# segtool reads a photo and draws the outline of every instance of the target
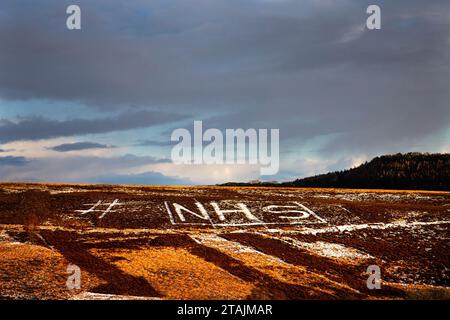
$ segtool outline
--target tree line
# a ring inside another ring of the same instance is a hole
[[[272,182],[268,183],[262,182],[254,183],[229,183],[225,185],[238,185],[294,187],[349,188],[389,189],[424,190],[450,190],[450,154],[408,153],[404,154],[399,153],[391,155],[385,155],[377,157],[368,162],[366,162],[357,167],[345,170],[332,172],[295,180],[290,182],[276,183]]]

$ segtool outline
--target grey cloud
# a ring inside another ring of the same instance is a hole
[[[282,1],[275,3],[256,1],[175,1],[168,5],[160,1],[129,1],[126,8],[118,1],[99,2],[79,1],[84,13],[84,29],[77,33],[64,30],[64,5],[59,1],[30,2],[18,6],[16,1],[5,0],[4,6],[11,17],[0,20],[0,38],[6,49],[0,55],[0,62],[4,70],[0,79],[0,91],[4,97],[27,98],[36,97],[82,101],[105,108],[134,104],[144,106],[162,103],[176,108],[187,107],[202,109],[227,105],[256,109],[266,100],[273,106],[281,99],[302,101],[309,88],[299,88],[303,81],[312,81],[313,94],[320,94],[316,84],[328,85],[326,75],[310,72],[324,69],[328,72],[339,72],[341,77],[351,78],[355,68],[383,67],[383,72],[397,73],[409,68],[420,70],[424,67],[438,69],[439,64],[445,63],[448,50],[449,23],[441,12],[447,12],[450,5],[445,1],[410,1],[382,2],[384,22],[383,31],[372,33],[366,31],[351,41],[339,42],[356,27],[363,26],[366,18],[365,9],[371,1],[347,1],[326,5],[311,1]],[[333,81],[329,85],[340,85]]]
[[[78,142],[74,143],[70,143],[62,144],[55,146],[49,149],[55,150],[53,151],[64,152],[81,150],[92,149],[107,149],[112,148],[115,146],[110,146],[103,144],[96,143],[90,142]]]
[[[121,110],[125,107],[153,108],[157,106],[172,111],[187,110],[208,126],[228,128],[278,128],[288,148],[296,148],[316,137],[331,135],[333,142],[320,151],[328,156],[336,153],[377,151],[381,153],[392,148],[412,148],[418,140],[430,141],[448,127],[450,115],[448,110],[450,73],[450,22],[448,15],[450,4],[447,0],[405,0],[376,2],[382,7],[382,31],[357,30],[364,26],[367,6],[373,1],[237,1],[224,0],[134,1],[78,1],[83,11],[83,31],[70,33],[65,28],[63,11],[68,2],[46,0],[22,3],[12,0],[3,0],[2,5],[5,9],[0,17],[0,42],[4,47],[0,52],[0,96],[4,99],[24,99],[35,98],[80,101],[102,110]],[[22,126],[23,134],[5,132],[14,139],[36,135]],[[209,119],[208,112],[225,115]],[[134,122],[122,119],[123,126]],[[52,131],[65,131],[57,128]]]
[[[123,156],[111,157],[107,158],[90,156],[78,156],[63,158],[39,158],[27,159],[20,157],[14,161],[19,161],[22,165],[16,168],[12,167],[7,167],[0,165],[0,181],[36,181],[59,182],[71,182],[75,183],[90,182],[89,178],[101,176],[117,175],[117,172],[147,165],[161,163],[166,163],[171,160],[145,156],[125,155]]]
[[[184,118],[181,115],[157,111],[135,111],[131,112],[123,113],[113,117],[93,119],[72,119],[63,121],[53,120],[40,116],[20,118],[16,121],[12,121],[7,119],[0,119],[0,142],[8,142],[20,140],[35,140],[77,135],[112,132],[146,127],[163,124],[171,121],[175,121]]]
[[[141,140],[136,143],[137,146],[159,146],[163,147],[165,146],[169,146],[172,144],[170,140],[165,141],[151,140]]]
[[[4,157],[0,157],[0,166],[23,166],[27,164],[28,162],[26,158],[24,157],[10,156],[6,156]]]

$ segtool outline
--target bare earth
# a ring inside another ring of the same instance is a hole
[[[5,299],[450,299],[450,193],[442,192],[328,189],[288,189],[266,188],[102,186],[2,183],[0,187],[0,298]],[[69,264],[81,268],[81,289],[69,290],[66,285]],[[381,289],[367,289],[367,268],[376,264],[381,270]]]

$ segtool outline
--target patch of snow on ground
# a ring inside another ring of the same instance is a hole
[[[353,248],[347,247],[340,244],[321,241],[311,242],[313,243],[299,241],[295,239],[289,238],[284,237],[283,240],[298,248],[305,249],[313,252],[321,256],[330,258],[345,259],[351,259],[360,260],[374,258],[370,255]]]
[[[209,245],[219,248],[226,249],[230,250],[234,252],[247,252],[260,253],[260,252],[252,248],[243,245],[239,243],[227,240],[219,236],[215,235],[192,235],[191,238],[196,242],[200,244],[208,246]]]
[[[199,235],[191,235],[191,238],[199,244],[207,246],[218,249],[225,252],[245,253],[256,254],[264,257],[268,260],[272,260],[278,262],[276,263],[281,263],[285,264],[283,261],[275,257],[268,255],[253,248],[248,246],[246,246],[234,241],[230,241],[216,235],[206,235],[203,234]]]
[[[154,297],[135,296],[121,295],[107,294],[88,292],[84,292],[74,296],[69,300],[161,300],[160,298]]]
[[[9,235],[3,230],[0,233],[0,241],[10,241],[11,239]]]
[[[314,235],[322,233],[350,232],[357,230],[368,229],[382,229],[380,230],[395,228],[412,228],[421,226],[432,225],[450,224],[450,220],[445,220],[441,221],[421,222],[411,222],[401,221],[390,223],[377,223],[357,224],[341,225],[322,228],[317,229],[307,228],[303,230],[299,231],[287,232],[292,233],[309,234]]]
[[[10,237],[4,230],[0,232],[0,242],[6,242],[6,245],[23,245],[23,243],[16,241],[11,237]]]

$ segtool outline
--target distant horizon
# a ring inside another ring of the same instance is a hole
[[[57,185],[61,184],[76,185],[114,185],[118,186],[122,185],[131,186],[152,186],[159,187],[157,186],[166,187],[200,187],[219,186],[222,184],[164,184],[144,183],[146,182],[138,183],[125,183],[103,182],[82,182],[60,181],[6,181],[0,180],[0,184],[12,184],[16,183],[21,184],[49,184],[49,185],[53,184]],[[294,181],[298,179],[305,179],[313,177],[327,174],[344,170],[350,170],[361,166],[364,163],[362,163],[353,167],[343,168],[345,169],[319,173],[315,175],[311,176],[297,177],[292,177],[291,179],[283,181],[275,180],[261,180],[239,181],[228,181],[224,183],[238,183],[249,184],[256,183],[257,181],[263,184],[266,183],[286,183]],[[432,155],[443,155],[450,154],[450,152],[441,153],[437,153],[421,152],[411,151],[413,152],[399,153],[385,154],[376,156],[370,159],[365,162],[370,162],[376,158],[389,156],[393,156],[399,154],[404,155],[409,154]],[[140,177],[144,176],[150,173],[145,173],[138,176]]]

